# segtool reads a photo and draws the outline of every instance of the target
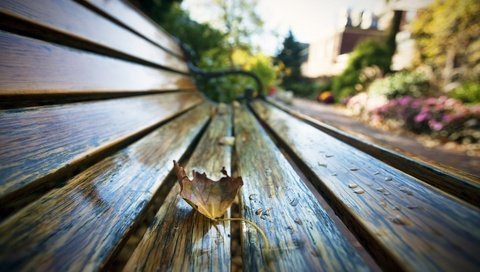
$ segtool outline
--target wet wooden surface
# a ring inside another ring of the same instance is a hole
[[[480,178],[451,167],[446,168],[445,165],[434,164],[430,161],[426,163],[415,158],[412,153],[402,154],[373,143],[354,135],[349,131],[345,132],[339,129],[301,113],[273,99],[267,101],[292,115],[301,119],[324,132],[369,154],[376,158],[381,160],[394,167],[405,172],[468,202],[473,205],[480,206]],[[450,157],[455,166],[455,160],[463,159],[468,161],[472,159],[471,157],[445,153],[443,154],[437,152],[434,154],[430,151],[432,157]]]
[[[206,124],[210,115],[210,110],[207,104],[196,108],[177,118],[128,147],[90,167],[69,181],[67,185],[52,191],[23,209],[0,224],[0,267],[5,271],[96,271],[103,267],[143,211],[172,168],[172,160],[179,160]]]
[[[7,110],[0,111],[0,201],[14,196],[19,193],[48,180],[79,165],[90,157],[153,128],[160,123],[191,107],[200,103],[203,99],[198,93],[190,92],[153,95],[80,103],[75,103],[58,106],[49,106]]]
[[[213,225],[211,220],[197,212],[179,196],[180,186],[177,181],[156,216],[153,225],[149,228],[124,269],[124,271],[230,271],[231,260],[230,247],[230,222],[224,222]],[[220,170],[224,167],[231,176],[231,163],[232,147],[227,145],[220,145],[219,142],[222,137],[231,136],[232,130],[231,110],[224,114],[213,117],[212,121],[188,162],[185,169],[186,173],[191,177],[192,170],[206,173],[211,180],[219,180],[222,176]],[[229,211],[225,214],[228,218]]]
[[[179,56],[183,56],[180,48],[174,41],[170,35],[162,29],[158,25],[145,15],[144,15],[129,3],[124,0],[81,0],[82,4],[86,2],[91,4],[95,7],[108,14],[120,23],[124,24],[147,39],[161,47],[166,49]]]
[[[54,93],[58,94],[116,92],[123,92],[157,90],[193,89],[194,85],[191,78],[180,74],[153,68],[129,62],[52,44],[38,40],[0,31],[0,95],[48,94]]]
[[[244,181],[244,186],[241,191],[242,217],[254,222],[266,232],[271,248],[268,254],[265,250],[264,242],[254,228],[244,224],[242,233],[243,267],[248,271],[257,271],[265,269],[275,271],[364,271],[369,269],[365,262],[335,225],[333,221],[317,201],[315,197],[272,141],[251,113],[245,109],[237,109],[234,114],[234,126],[236,142],[235,149],[237,156],[237,171]]]
[[[480,210],[462,201],[444,193],[346,144],[264,102],[255,102],[253,106],[255,111],[281,141],[292,156],[304,166],[305,173],[312,176],[316,186],[328,200],[348,227],[354,231],[383,268],[388,269],[419,271],[478,271],[480,264],[477,254],[480,250]]]
[[[24,33],[32,32],[31,35],[38,36],[61,42],[66,39],[71,39],[80,43],[84,42],[86,47],[92,49],[91,45],[97,46],[102,49],[108,49],[145,62],[183,72],[188,72],[186,63],[177,57],[130,31],[120,26],[80,4],[71,0],[2,0],[0,3],[0,13],[8,19],[3,19],[3,27]],[[83,47],[79,43],[78,46]]]

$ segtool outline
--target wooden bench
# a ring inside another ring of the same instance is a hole
[[[124,1],[89,0],[6,0],[0,2],[0,212],[0,271],[87,271],[110,270],[139,271],[189,270],[230,271],[233,258],[241,256],[243,270],[318,271],[414,270],[419,271],[478,271],[480,267],[480,221],[478,177],[466,178],[427,166],[367,143],[362,142],[269,100],[259,99],[221,108],[209,101],[197,90],[190,74],[192,68],[173,38]],[[216,225],[192,209],[178,194],[180,187],[172,173],[173,159],[185,165],[188,173],[193,169],[207,172],[211,178],[219,178],[222,167],[235,176],[242,176],[244,183],[239,196],[239,211],[242,217],[256,223],[267,235],[271,248],[267,251],[259,233],[249,225],[241,223],[241,231],[234,232],[230,221]],[[232,238],[238,234],[241,240],[241,251],[231,249]],[[235,136],[235,146],[219,145],[220,139]]]

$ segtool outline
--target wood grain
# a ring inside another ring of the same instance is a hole
[[[145,66],[64,47],[6,32],[0,31],[0,96],[9,95],[47,94],[55,93],[59,94],[88,93],[145,91],[150,90],[166,90],[189,89],[194,88],[192,80],[186,76]]]
[[[143,96],[94,102],[76,103],[59,106],[49,106],[7,110],[0,111],[0,200],[4,201],[17,195],[52,178],[61,173],[79,165],[82,161],[111,147],[153,128],[160,123],[201,102],[202,98],[198,93],[177,93]]]
[[[230,271],[230,222],[225,222],[213,225],[211,221],[196,211],[179,196],[180,187],[177,182],[154,219],[154,223],[147,231],[123,271]],[[231,110],[227,113],[213,117],[212,121],[188,162],[185,169],[188,175],[194,170],[207,173],[209,178],[216,180],[222,176],[220,170],[224,167],[231,174],[230,167],[231,163],[232,147],[219,144],[219,140],[223,137],[232,135]],[[225,215],[229,218],[229,212]]]
[[[124,25],[150,41],[180,57],[182,57],[182,52],[179,46],[174,41],[171,36],[158,25],[145,15],[143,14],[132,5],[124,0],[118,0],[114,1],[110,0],[80,0],[81,3],[88,3],[112,17],[119,23]]]
[[[326,133],[365,152],[382,161],[396,168],[422,180],[476,206],[480,206],[480,178],[470,175],[452,167],[446,168],[435,165],[435,166],[430,165],[377,145],[363,140],[329,125],[294,110],[272,99],[268,99],[269,102],[292,115],[299,118]]]
[[[192,110],[158,129],[144,138],[112,156],[108,157],[76,176],[63,187],[52,191],[23,209],[0,224],[0,267],[5,271],[99,271],[111,257],[113,253],[145,208],[172,168],[172,160],[178,160],[197,136],[209,119],[210,109],[206,104]]]
[[[293,168],[261,127],[252,114],[246,109],[235,110],[234,118],[238,174],[242,176],[245,186],[241,189],[242,214],[244,218],[255,222],[259,227],[265,231],[270,243],[271,249],[267,256],[261,236],[254,229],[247,225],[243,225],[242,239],[243,267],[248,271],[270,270],[279,271],[365,271],[370,269],[340,231]]]
[[[480,260],[477,255],[480,250],[480,213],[478,209],[408,175],[340,141],[278,109],[261,102],[256,102],[252,105],[260,119],[264,121],[293,157],[303,166],[306,173],[312,176],[316,186],[326,197],[349,228],[355,231],[380,264],[386,269],[421,271],[477,271],[480,267]]]
[[[3,27],[24,33],[31,32],[28,36],[33,35],[37,37],[52,39],[56,42],[69,42],[62,40],[70,39],[77,42],[78,46],[90,49],[106,49],[143,62],[173,70],[187,73],[188,69],[184,61],[128,30],[118,25],[80,4],[70,0],[5,0],[0,2],[0,12],[6,19]]]

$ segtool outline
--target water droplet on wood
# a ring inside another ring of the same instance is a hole
[[[337,176],[337,173],[332,173],[332,176]]]
[[[390,192],[385,192],[384,195],[387,196],[391,194]]]
[[[394,180],[390,177],[385,177],[384,179],[385,181],[389,181]]]
[[[255,213],[257,215],[258,215],[262,214],[263,210],[264,209],[260,208],[256,210]]]
[[[376,190],[380,192],[384,192],[386,190],[382,187],[378,187],[374,190]]]
[[[354,193],[359,194],[363,194],[365,191],[361,188],[356,188],[352,191],[354,191]]]
[[[251,194],[249,197],[250,200],[256,200],[257,194]]]
[[[406,225],[406,223],[405,219],[404,219],[400,216],[395,216],[392,220],[392,222],[398,225]]]
[[[419,207],[415,205],[414,205],[408,205],[407,208],[410,209],[415,209]]]
[[[334,155],[330,154],[326,154],[325,157],[328,158],[334,157]]]
[[[288,231],[292,234],[293,234],[294,230],[295,229],[291,226],[287,226]]]
[[[293,199],[290,203],[290,205],[294,207],[298,205],[299,200],[297,198]]]
[[[353,171],[357,171],[360,169],[356,168],[351,168],[348,170]]]
[[[263,215],[268,216],[270,216],[270,210],[271,212],[272,208],[267,208],[263,213]]]
[[[358,185],[354,183],[350,183],[349,185],[348,183],[348,187],[353,189],[354,188],[358,187]]]
[[[372,174],[374,175],[379,175],[380,173],[381,172],[377,171]]]
[[[220,138],[219,143],[219,144],[224,145],[226,145],[233,146],[235,142],[235,137],[229,136],[224,137]]]
[[[327,164],[322,163],[318,162],[318,165],[322,167],[327,167]]]
[[[294,222],[299,225],[302,225],[303,223],[299,218],[295,218],[297,219],[294,219]]]
[[[406,193],[408,195],[413,195],[413,192],[407,188],[405,187],[400,187],[400,188],[399,190],[404,193]]]

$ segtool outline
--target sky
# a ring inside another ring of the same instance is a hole
[[[373,12],[379,10],[385,2],[385,0],[258,0],[257,12],[265,22],[263,35],[253,37],[254,44],[260,47],[263,52],[271,55],[276,53],[289,29],[291,29],[298,41],[309,43],[320,39],[324,36],[329,35],[338,29],[341,19],[341,12],[349,8],[355,11],[367,10]],[[208,22],[215,26],[215,21],[218,16],[212,4],[212,0],[184,0],[181,6],[189,11],[192,18],[200,22]]]

